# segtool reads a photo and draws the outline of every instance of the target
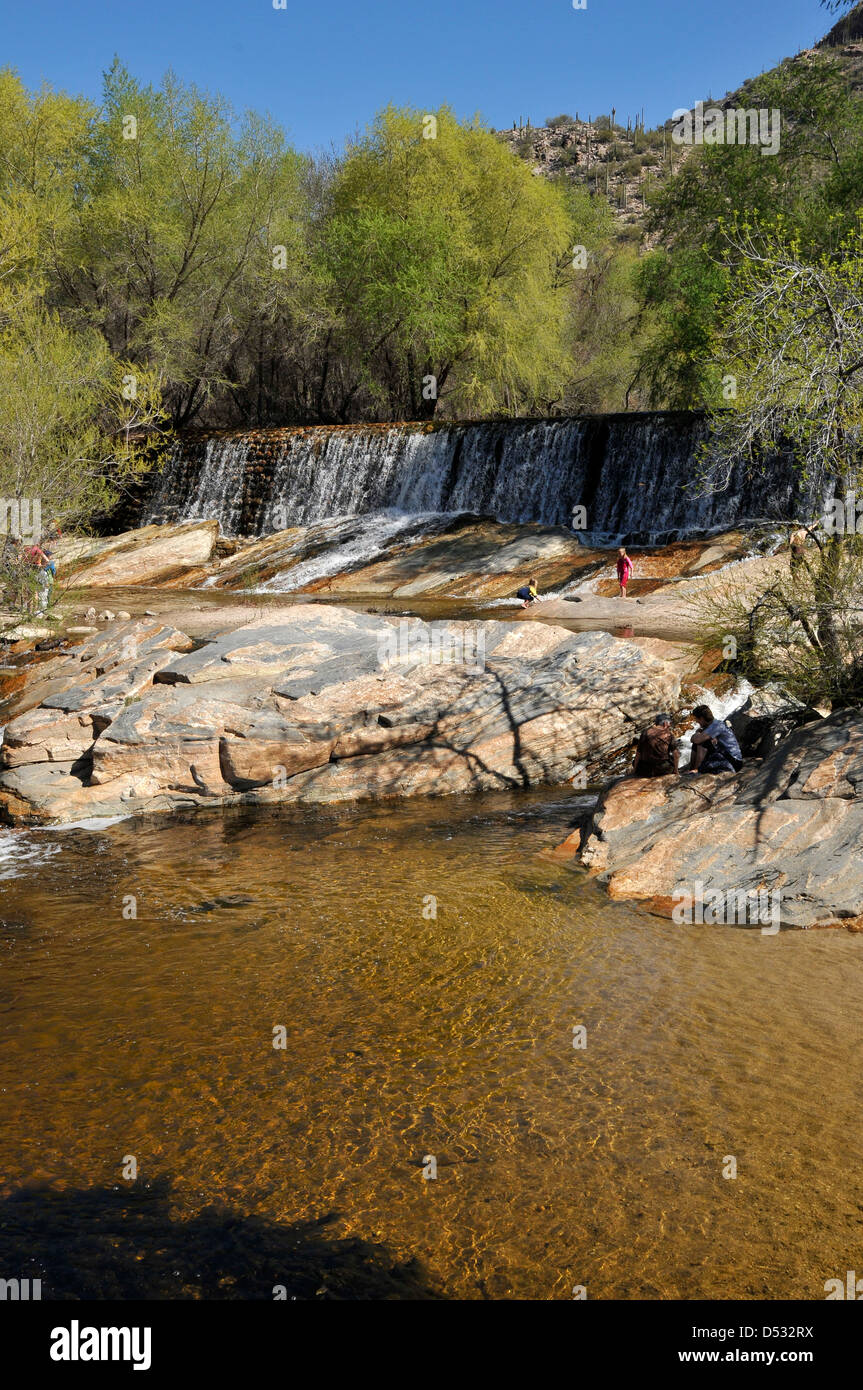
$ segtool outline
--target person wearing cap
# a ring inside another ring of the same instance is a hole
[[[666,713],[658,713],[655,717],[652,725],[641,734],[632,770],[635,777],[659,777],[678,773],[679,758],[678,747],[671,725],[671,716]]]

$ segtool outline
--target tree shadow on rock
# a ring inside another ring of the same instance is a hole
[[[273,1300],[275,1286],[283,1287],[288,1300],[426,1300],[443,1297],[430,1287],[418,1260],[396,1261],[383,1246],[354,1237],[338,1238],[327,1233],[337,1214],[315,1220],[283,1224],[253,1215],[236,1214],[224,1206],[211,1206],[186,1219],[171,1212],[171,1182],[166,1178],[133,1189],[99,1188],[62,1190],[46,1187],[20,1189],[0,1204],[0,1273],[4,1278],[41,1279],[43,1300],[131,1300],[198,1299]]]

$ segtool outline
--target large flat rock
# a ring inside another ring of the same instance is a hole
[[[602,633],[577,633],[537,622],[425,623],[418,619],[394,620],[330,606],[299,604],[282,623],[263,616],[198,648],[181,632],[153,623],[115,624],[34,673],[41,697],[35,706],[19,691],[0,755],[0,798],[10,819],[54,821],[249,801],[328,802],[525,787],[598,773],[657,708],[675,704],[681,672],[657,653]]]
[[[73,573],[76,586],[88,588],[162,584],[207,565],[212,560],[219,533],[218,522],[200,521],[177,526],[149,526],[106,540],[60,542],[55,548],[62,579]]]
[[[863,833],[863,713],[853,709],[802,727],[785,739],[768,759],[747,764],[739,775],[618,780],[601,798],[586,835],[576,831],[555,853],[598,874],[612,897],[639,900],[662,915],[671,915],[682,893],[725,896],[760,892],[780,895],[782,924],[804,927],[827,925],[863,926],[863,861],[859,852]]]

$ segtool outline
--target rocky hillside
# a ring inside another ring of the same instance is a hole
[[[678,167],[688,151],[671,141],[671,117],[654,129],[645,129],[641,113],[618,122],[615,107],[611,113],[583,119],[579,112],[551,117],[544,126],[533,126],[528,118],[518,117],[510,129],[496,132],[515,154],[529,162],[538,177],[563,177],[607,197],[622,228],[632,228],[632,236],[638,235],[653,194]],[[797,55],[798,59],[827,54],[841,69],[853,90],[863,95],[863,0],[847,15],[840,19],[815,47]],[[753,79],[749,79],[739,88],[718,99],[709,93],[705,100],[723,108],[744,103]]]
[[[839,49],[850,48],[856,51],[843,56],[853,60],[855,56],[859,59],[860,51],[863,44],[863,3],[859,3],[851,12],[839,19],[830,31],[820,42],[818,47]]]
[[[579,116],[559,115],[541,128],[515,122],[511,130],[498,132],[498,136],[515,154],[531,163],[535,174],[542,177],[564,177],[607,197],[622,225],[639,227],[649,204],[651,195],[681,162],[682,150],[671,142],[670,127],[648,130],[642,126],[640,117],[624,125],[617,123],[615,110],[610,115],[584,120]]]

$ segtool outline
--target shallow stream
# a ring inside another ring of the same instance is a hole
[[[43,1278],[43,1296],[269,1298],[280,1283],[295,1297],[571,1298],[577,1284],[592,1298],[824,1298],[824,1281],[863,1267],[863,1185],[859,1160],[863,937],[840,932],[779,933],[720,926],[677,926],[611,900],[576,872],[535,857],[567,834],[577,808],[572,794],[551,791],[346,810],[261,810],[123,822],[104,830],[0,831],[3,1116],[0,1138],[0,1274]]]

